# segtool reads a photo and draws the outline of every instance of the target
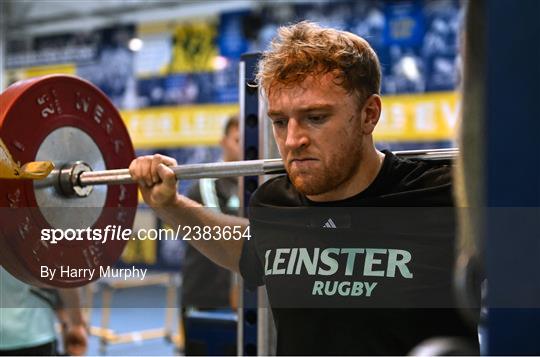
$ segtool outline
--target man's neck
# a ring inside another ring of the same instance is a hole
[[[355,174],[340,186],[334,190],[317,195],[308,195],[307,198],[316,202],[325,202],[342,200],[356,195],[365,190],[374,181],[380,170],[385,156],[382,152],[376,150],[374,146],[369,146],[363,153],[362,160]]]

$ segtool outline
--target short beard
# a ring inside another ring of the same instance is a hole
[[[330,192],[336,189],[353,177],[356,173],[363,159],[362,144],[362,139],[360,136],[359,141],[347,146],[344,146],[338,151],[341,155],[333,157],[329,166],[323,167],[321,171],[313,172],[292,172],[287,169],[291,182],[300,193],[308,196],[319,195]]]

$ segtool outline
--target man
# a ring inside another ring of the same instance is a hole
[[[400,159],[389,152],[382,153],[375,149],[372,134],[381,114],[380,83],[381,70],[376,54],[365,40],[351,33],[322,28],[307,21],[281,28],[269,51],[265,52],[259,66],[258,81],[268,100],[268,114],[273,123],[274,136],[288,174],[271,180],[259,188],[250,201],[251,240],[191,242],[196,248],[218,264],[241,273],[248,286],[266,285],[277,328],[277,354],[375,354],[394,355],[405,354],[421,341],[434,336],[466,336],[476,343],[474,331],[468,330],[453,307],[451,281],[454,249],[453,214],[449,208],[438,211],[437,206],[452,206],[450,167]],[[139,183],[144,200],[163,218],[172,224],[220,226],[247,225],[245,220],[196,209],[196,203],[176,193],[176,179],[168,166],[177,164],[174,160],[160,156],[138,158],[130,166],[130,173]],[[418,213],[412,207],[431,207]]]
[[[229,308],[236,305],[236,294],[231,283],[232,279],[231,272],[217,265],[199,252],[193,247],[188,244],[185,254],[182,271],[181,303],[182,307],[182,318],[186,327],[186,335],[188,335],[185,319],[187,310],[194,308],[204,310]],[[200,180],[190,188],[187,196],[191,199],[202,204],[206,207],[210,207],[226,214],[237,215],[239,206],[238,191],[238,178],[226,178],[214,179],[206,178]],[[238,161],[240,157],[240,144],[239,123],[237,117],[233,116],[228,119],[224,129],[224,133],[220,143],[223,161]],[[201,354],[200,352],[186,340],[185,355]]]
[[[213,263],[189,244],[186,249],[182,274],[182,304],[184,308],[226,308],[230,306],[231,272],[220,267]],[[237,215],[239,204],[237,178],[222,178],[220,179],[202,179],[192,186],[187,195],[191,199],[207,207],[211,207],[227,214]],[[223,136],[220,142],[224,162],[240,160],[239,125],[237,117],[231,117],[226,123]]]

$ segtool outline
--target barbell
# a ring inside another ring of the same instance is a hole
[[[126,168],[135,157],[133,145],[120,115],[105,94],[89,82],[72,76],[52,75],[14,83],[0,95],[0,139],[4,143],[0,149],[0,168],[4,167],[4,176],[0,170],[0,213],[0,264],[19,279],[33,285],[45,287],[75,287],[87,284],[98,277],[91,278],[72,276],[57,276],[53,279],[42,276],[42,267],[69,267],[73,269],[93,269],[113,265],[120,257],[127,241],[123,240],[109,240],[104,244],[99,241],[62,241],[52,244],[41,238],[43,229],[74,229],[116,227],[121,230],[132,227],[137,205],[137,188]],[[283,162],[277,159],[185,165],[171,167],[178,179],[220,178],[285,173]],[[398,151],[398,156],[423,160],[452,160],[458,153],[457,149]]]

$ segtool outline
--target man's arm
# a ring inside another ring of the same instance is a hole
[[[88,327],[83,315],[80,300],[80,290],[76,288],[57,289],[61,300],[62,308],[56,310],[58,318],[61,321],[64,346],[64,352],[73,356],[81,356],[86,353],[88,344]]]
[[[172,227],[185,226],[193,227],[198,226],[220,227],[222,232],[224,227],[240,226],[242,232],[248,227],[248,219],[227,215],[205,208],[200,204],[188,198],[177,193],[177,181],[173,171],[168,167],[178,165],[175,159],[158,154],[158,155],[139,157],[131,163],[129,168],[131,176],[138,182],[143,198],[162,220]],[[239,272],[239,263],[243,245],[243,240],[221,240],[192,240],[188,241],[199,251],[217,264],[233,271]]]
[[[174,200],[169,204],[157,207],[153,207],[158,216],[165,222],[173,227],[182,226],[207,226],[214,227],[219,226],[222,232],[224,227],[241,226],[241,231],[245,230],[248,224],[248,220],[244,218],[223,214],[211,209],[206,208],[200,204],[182,195],[176,194]],[[226,240],[222,239],[216,240],[204,240],[189,240],[188,242],[203,254],[217,264],[230,270],[239,272],[239,262],[243,244],[243,240]]]

